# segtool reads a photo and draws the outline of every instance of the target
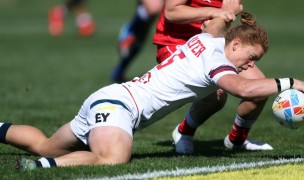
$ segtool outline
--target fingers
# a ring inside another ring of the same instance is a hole
[[[231,13],[228,13],[224,15],[227,17],[227,21],[225,22],[230,22],[235,20],[236,18],[235,14]]]
[[[215,14],[213,18],[221,18],[227,23],[235,20],[236,18],[236,16],[233,12],[229,11],[223,11],[217,14]]]
[[[235,20],[236,18],[235,14],[230,11],[226,11],[222,13],[221,12],[220,17],[224,19],[225,22],[230,22]]]
[[[294,79],[294,83],[292,87],[293,88],[300,91],[304,92],[304,82],[296,79]]]
[[[222,7],[222,9],[229,10],[233,12],[237,15],[238,14],[243,10],[242,0],[223,0]]]

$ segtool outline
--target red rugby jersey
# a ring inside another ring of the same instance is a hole
[[[156,31],[154,35],[153,42],[154,44],[159,45],[181,45],[183,44],[189,39],[193,36],[202,32],[201,27],[202,23],[201,21],[197,22],[190,23],[184,24],[179,24],[167,21],[165,21],[164,12],[164,8],[161,13],[160,17],[156,25]],[[192,7],[213,7],[220,8],[222,5],[222,0],[188,0],[186,4],[187,4]]]

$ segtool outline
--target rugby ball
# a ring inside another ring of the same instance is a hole
[[[283,126],[288,128],[295,129],[300,128],[298,127],[304,126],[304,93],[294,89],[289,89],[280,93],[275,99],[272,106],[272,109],[275,120]]]

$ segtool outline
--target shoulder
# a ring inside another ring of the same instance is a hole
[[[225,44],[225,40],[224,37],[215,37],[212,35],[208,33],[202,33],[200,34],[199,34],[195,36],[194,35],[191,39],[196,37],[200,39],[201,39],[201,41],[213,43],[214,45],[218,45],[223,46]]]
[[[207,33],[203,33],[196,35],[191,38],[187,41],[185,45],[182,46],[182,50],[186,53],[192,54],[193,55],[197,58],[201,57],[202,56],[210,58],[216,52],[220,54],[224,57],[224,40],[221,38],[215,38],[211,35]]]
[[[224,55],[224,53],[225,39],[222,37],[215,37],[210,34],[206,33],[202,33],[198,35],[197,36],[197,37],[200,41],[206,48],[206,50],[210,50],[208,51],[212,53],[212,54],[216,52]]]

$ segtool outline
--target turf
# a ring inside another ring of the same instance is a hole
[[[73,118],[88,95],[103,86],[110,84],[110,74],[118,59],[116,46],[119,29],[123,23],[128,20],[134,10],[136,2],[114,0],[110,1],[89,1],[89,7],[97,24],[97,32],[93,37],[85,38],[79,36],[74,25],[73,15],[69,15],[66,20],[66,28],[64,33],[61,37],[55,38],[49,36],[47,30],[47,14],[50,6],[63,1],[5,0],[0,2],[0,83],[0,121],[33,125],[43,130],[47,135],[51,135],[56,129]],[[0,144],[0,173],[2,179],[39,179],[43,178],[54,179],[83,179],[93,177],[113,176],[129,173],[147,172],[147,171],[220,165],[235,163],[277,159],[279,158],[302,157],[304,145],[302,140],[304,135],[303,128],[296,130],[286,129],[274,121],[271,112],[271,106],[275,96],[271,96],[259,120],[255,125],[249,135],[252,139],[268,142],[274,147],[274,151],[260,152],[235,152],[227,150],[223,147],[223,138],[228,134],[233,122],[237,105],[240,100],[231,97],[223,110],[214,116],[197,131],[195,138],[195,148],[196,154],[192,156],[179,156],[174,153],[171,144],[171,132],[184,116],[188,106],[183,107],[150,127],[134,135],[134,153],[131,161],[128,165],[76,167],[41,169],[31,172],[25,172],[17,173],[14,168],[16,158],[22,156],[34,159],[38,158],[12,147]],[[245,1],[244,5],[251,12],[257,15],[257,20],[268,31],[270,38],[270,50],[258,64],[268,77],[288,77],[303,78],[304,35],[303,37],[304,24],[302,7],[304,3],[300,1],[290,0],[288,4],[280,2]],[[151,43],[153,28],[149,40],[128,71],[128,78],[139,76],[156,64],[155,57],[155,46]]]

